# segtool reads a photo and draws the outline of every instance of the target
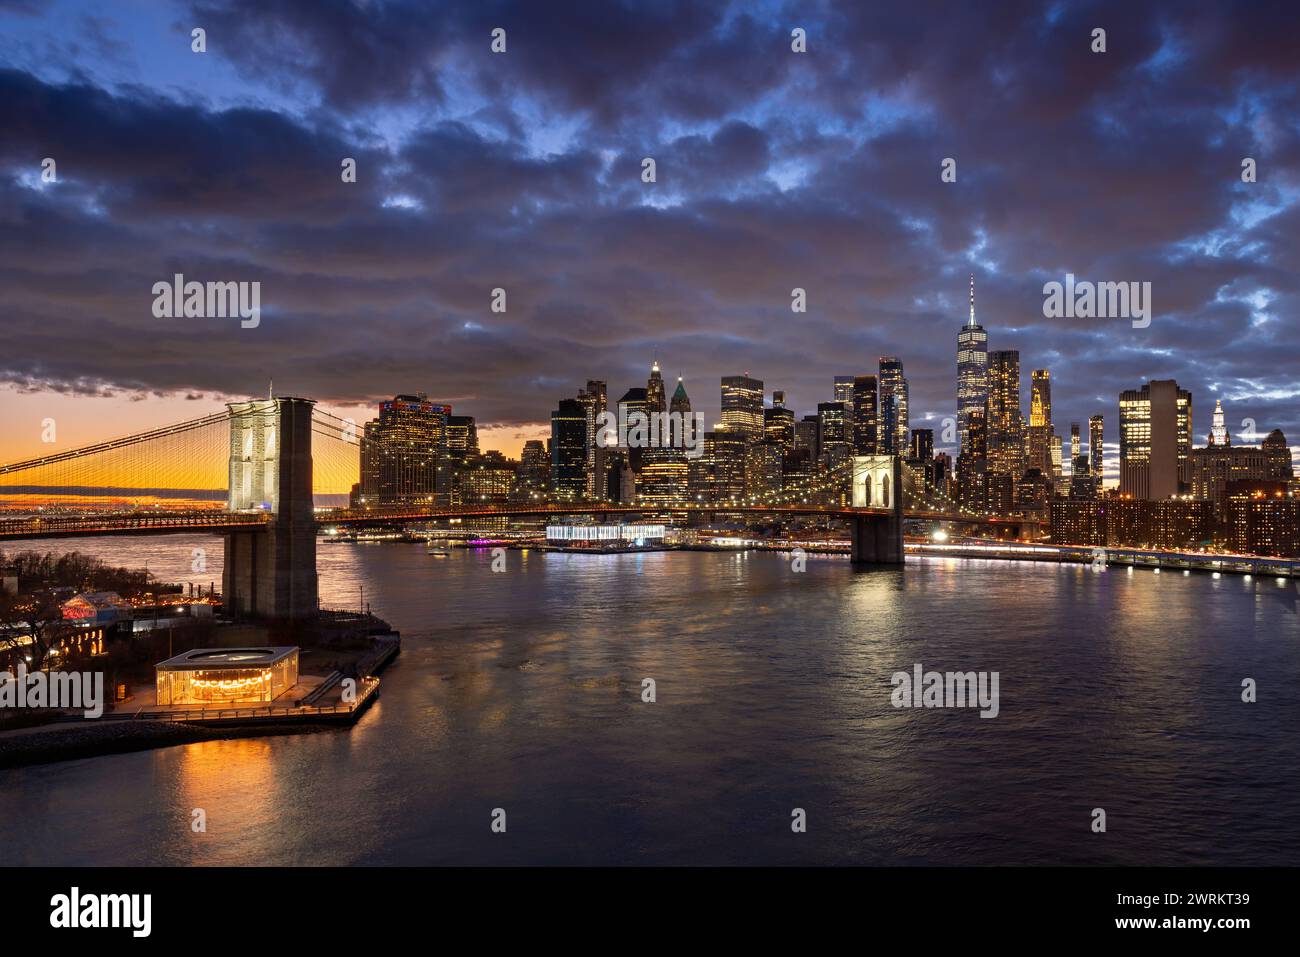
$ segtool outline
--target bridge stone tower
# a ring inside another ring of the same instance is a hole
[[[851,505],[855,508],[888,508],[889,514],[862,514],[851,518],[851,562],[857,564],[904,564],[903,529],[903,492],[901,480],[901,461],[897,455],[864,455],[852,457]]]
[[[266,526],[226,533],[223,593],[227,614],[285,619],[311,618],[317,614],[316,530],[312,490],[312,425],[313,399],[278,397],[230,404],[229,512],[269,512],[272,517]]]

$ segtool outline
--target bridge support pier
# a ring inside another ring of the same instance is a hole
[[[221,582],[225,613],[240,617],[260,617],[284,619],[301,619],[315,616],[318,610],[316,560],[316,530],[314,526],[287,526],[274,522],[262,530],[225,533],[225,557]]]
[[[231,404],[230,511],[271,510],[273,519],[263,527],[226,533],[223,578],[223,598],[228,615],[286,619],[310,618],[317,614],[316,528],[312,492],[311,422],[313,401],[299,398],[277,398]]]
[[[902,522],[894,516],[860,515],[851,519],[851,562],[855,564],[904,564]]]
[[[851,517],[851,563],[874,565],[903,565],[905,560],[903,540],[903,494],[900,459],[893,455],[854,456],[852,463],[851,504],[856,508],[888,508],[889,513],[863,513]]]

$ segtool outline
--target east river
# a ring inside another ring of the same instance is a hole
[[[942,558],[910,559],[905,570],[855,570],[843,558],[810,557],[804,573],[776,553],[658,553],[610,556],[509,552],[506,571],[494,574],[488,552],[460,551],[439,559],[417,544],[328,544],[318,550],[322,605],[339,609],[365,602],[403,633],[403,653],[384,674],[380,699],[354,728],[312,734],[224,741],[0,771],[0,864],[901,864],[1300,864],[1300,631],[1294,582],[1177,572]],[[148,566],[161,580],[221,581],[219,539],[167,537],[37,543],[47,549],[89,551],[121,566]],[[999,672],[998,716],[982,719],[977,708],[895,708],[890,675],[924,670]],[[191,576],[192,548],[208,549],[208,572]],[[206,811],[206,832],[190,830],[195,808]],[[1257,702],[1241,700],[1246,678],[1256,681]],[[506,833],[491,830],[494,809],[505,811]],[[790,827],[796,807],[807,816],[805,834]],[[1091,829],[1097,807],[1106,811],[1106,833]],[[655,702],[642,701],[646,678],[654,680]]]

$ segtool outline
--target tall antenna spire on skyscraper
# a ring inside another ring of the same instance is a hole
[[[969,309],[969,326],[973,328],[976,324],[975,315],[975,304],[974,283],[973,272],[970,276]]]

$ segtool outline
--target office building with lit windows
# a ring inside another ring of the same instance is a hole
[[[875,454],[882,450],[881,424],[878,383],[877,377],[872,375],[856,376],[853,383],[852,404],[847,409],[846,437],[854,455]]]
[[[774,391],[772,406],[765,410],[764,436],[780,444],[787,452],[794,449],[796,429],[794,412],[785,406],[784,391]]]
[[[1095,485],[1099,491],[1102,486],[1104,467],[1104,415],[1097,414],[1090,417],[1089,422],[1089,444],[1088,449],[1089,469]]]
[[[657,437],[658,447],[646,448],[641,470],[636,479],[638,501],[651,506],[668,509],[685,505],[689,498],[690,462],[687,449],[695,444],[694,434],[695,424],[692,414],[691,404],[683,379],[679,375],[675,389],[665,409],[654,409],[656,414],[667,411],[672,418],[666,420]],[[662,389],[662,383],[655,389],[653,377],[647,392],[647,404],[652,407],[661,400],[652,397],[656,391]]]
[[[506,504],[513,499],[517,482],[518,464],[509,460],[499,451],[490,451],[482,455],[466,460],[460,471],[461,500],[464,505]]]
[[[785,448],[775,440],[765,438],[747,445],[745,470],[746,494],[753,496],[770,496],[779,493],[782,487],[783,467]]]
[[[1010,477],[1012,486],[1023,476],[1025,469],[1024,429],[1020,399],[1020,375],[1019,352],[1015,350],[1003,350],[988,353],[987,380],[988,385],[986,427],[989,469],[990,474]]]
[[[703,453],[699,459],[691,463],[692,472],[695,476],[695,486],[690,493],[693,500],[706,503],[719,503],[741,500],[745,493],[746,448],[749,443],[744,432],[723,427],[719,427],[704,434]]]
[[[1051,539],[1058,544],[1144,548],[1173,550],[1209,548],[1215,540],[1218,521],[1213,503],[1180,499],[1146,500],[1108,498],[1088,501],[1056,499],[1051,504]]]
[[[586,412],[578,399],[563,399],[551,414],[551,485],[554,495],[561,500],[581,500],[586,493],[587,485],[586,465],[587,459],[587,421]]]
[[[833,386],[832,401],[842,403],[846,410],[853,408],[854,396],[854,387],[856,376],[850,375],[842,375],[833,377]]]
[[[1180,389],[1174,380],[1153,380],[1140,389],[1124,391],[1119,398],[1120,460],[1120,495],[1130,498],[1154,500],[1170,498],[1180,493],[1180,483],[1186,482],[1187,463],[1192,449],[1191,435],[1192,397],[1190,392]]]
[[[969,419],[972,411],[985,409],[988,392],[987,367],[988,363],[987,334],[981,325],[976,322],[973,274],[970,280],[969,305],[969,320],[959,333],[957,341],[957,420],[961,452],[967,449],[969,434]]]
[[[1220,403],[1216,403],[1212,428],[1205,447],[1192,449],[1187,459],[1187,481],[1193,498],[1222,501],[1233,483],[1250,482],[1274,482],[1284,489],[1293,476],[1292,458],[1284,434],[1276,429],[1267,436],[1261,446],[1234,445],[1225,424],[1225,416]]]
[[[606,382],[599,380],[588,380],[585,389],[578,393],[577,400],[582,405],[586,419],[586,493],[588,498],[594,501],[603,499],[605,495],[606,450],[598,440],[598,424],[601,414],[607,411],[607,391]]]
[[[519,475],[520,488],[531,495],[544,497],[549,489],[550,477],[550,460],[544,443],[540,440],[527,440],[521,452]]]
[[[819,459],[818,437],[819,429],[819,417],[815,415],[807,415],[795,423],[795,451],[806,451],[814,465]]]
[[[646,411],[651,414],[667,411],[667,400],[664,383],[659,365],[656,359],[652,364],[651,370],[647,381],[646,396]]]
[[[624,452],[627,464],[634,474],[639,472],[642,466],[644,449],[642,445],[633,446],[629,445],[629,433],[639,422],[648,423],[647,389],[635,387],[627,390],[617,403],[617,419],[619,431],[619,441],[616,447]]]
[[[818,464],[824,470],[833,470],[847,462],[851,453],[849,417],[844,405],[838,402],[818,403],[817,410],[818,429],[817,434]]]
[[[764,428],[764,383],[747,375],[725,377],[721,378],[721,422],[729,430],[740,433],[750,440],[761,438]]]
[[[430,402],[422,392],[414,395],[398,395],[394,399],[380,403],[378,417],[364,426],[360,442],[360,501],[366,505],[428,503],[433,501],[438,487],[438,460],[445,453],[451,406]]]
[[[1300,500],[1290,496],[1281,487],[1265,487],[1249,488],[1249,483],[1242,483],[1243,488],[1230,490],[1222,506],[1223,520],[1222,540],[1227,550],[1239,554],[1300,557]]]
[[[881,453],[904,455],[908,452],[909,430],[909,385],[905,377],[901,360],[896,357],[887,356],[879,358],[879,416],[880,424],[878,447]]]
[[[451,455],[461,457],[478,454],[479,446],[476,423],[474,416],[449,416],[447,420],[446,433],[447,437],[446,444],[448,451]]]
[[[1031,393],[1030,416],[1027,437],[1027,468],[1035,468],[1045,475],[1053,474],[1053,463],[1051,458],[1053,430],[1051,407],[1051,387],[1050,370],[1036,369],[1031,372]]]
[[[983,511],[987,509],[990,497],[990,480],[987,453],[987,435],[985,409],[971,410],[967,423],[967,435],[965,444],[957,459],[955,470],[956,497],[961,506],[972,511]]]

